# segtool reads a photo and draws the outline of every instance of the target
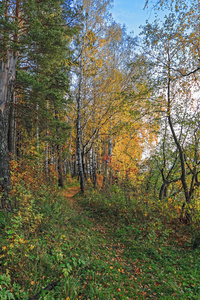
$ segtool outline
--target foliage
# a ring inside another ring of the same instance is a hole
[[[10,211],[0,209],[0,299],[29,299],[34,298],[50,300],[100,299],[200,299],[199,279],[200,224],[199,143],[199,108],[196,93],[198,88],[199,52],[197,1],[193,0],[194,8],[183,1],[158,1],[158,8],[168,3],[171,13],[161,22],[157,20],[143,27],[143,42],[128,35],[125,28],[113,21],[108,10],[112,1],[73,1],[48,0],[44,1],[29,0],[25,1],[0,1],[0,34],[4,35],[0,42],[2,50],[1,60],[8,49],[18,58],[17,75],[10,118],[8,139],[11,143],[10,168],[12,183],[9,195]],[[82,189],[86,194],[79,193],[80,176],[87,184]],[[136,47],[139,41],[142,51],[141,55]]]
[[[89,188],[84,197],[78,193],[75,197],[77,199],[70,198],[68,191],[64,192],[56,187],[56,185],[47,186],[34,183],[36,187],[26,184],[18,185],[18,193],[19,208],[6,219],[0,211],[4,225],[1,229],[1,244],[0,259],[2,267],[0,295],[6,299],[27,299],[39,293],[41,299],[78,299],[92,298],[105,299],[119,298],[126,299],[142,299],[146,297],[177,299],[188,299],[188,295],[192,295],[193,299],[198,299],[200,292],[198,287],[199,249],[199,218],[189,227],[179,221],[179,209],[176,200],[171,198],[160,201],[142,193],[135,193],[133,185],[125,181],[122,186],[114,185],[106,192]],[[76,186],[69,189],[77,189]]]
[[[152,95],[153,98],[155,93],[160,94],[157,98],[157,105],[161,106],[159,117],[159,137],[160,141],[157,147],[157,152],[154,157],[157,162],[158,168],[162,182],[160,189],[160,200],[166,194],[168,189],[173,189],[174,194],[184,193],[185,202],[190,202],[192,198],[196,186],[199,186],[198,176],[199,172],[199,153],[198,149],[199,139],[198,135],[199,130],[198,121],[199,116],[198,97],[197,93],[198,85],[197,81],[199,68],[199,63],[193,54],[199,42],[196,38],[192,38],[195,34],[196,28],[193,23],[196,18],[196,11],[191,7],[189,8],[191,20],[183,18],[188,15],[188,11],[176,10],[172,5],[170,13],[166,16],[162,22],[157,18],[151,25],[147,22],[143,29],[142,33],[145,53],[149,62],[149,69],[155,74],[152,83],[154,93]],[[182,188],[176,189],[176,184],[181,184]],[[196,149],[194,154],[191,149]],[[180,4],[179,1],[175,2]]]

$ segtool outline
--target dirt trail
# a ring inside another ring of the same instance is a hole
[[[74,197],[80,190],[80,188],[78,187],[72,187],[70,188],[66,191],[64,193],[65,197],[70,198],[70,199]]]
[[[72,187],[67,190],[63,192],[64,198],[65,196],[67,200],[71,206],[74,206],[75,202],[74,204],[75,200],[72,198],[80,191],[80,187],[76,186],[78,187]]]

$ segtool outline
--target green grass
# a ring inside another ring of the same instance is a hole
[[[1,237],[0,261],[2,269],[0,273],[0,299],[30,299],[35,295],[40,295],[39,299],[50,300],[57,299],[61,300],[88,299],[110,300],[117,299],[200,299],[200,262],[199,258],[200,248],[192,246],[196,225],[188,226],[176,222],[169,218],[169,212],[165,215],[155,213],[155,206],[142,208],[141,202],[134,200],[127,199],[121,190],[116,192],[116,186],[106,198],[106,193],[91,190],[83,197],[79,192],[76,196],[72,207],[61,194],[61,190],[53,189],[49,190],[44,188],[34,194],[25,190],[21,195],[21,209],[13,214],[7,219],[4,213],[0,211],[0,219],[2,220]],[[128,208],[128,201],[132,203]]]

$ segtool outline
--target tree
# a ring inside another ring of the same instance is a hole
[[[194,161],[194,157],[186,155],[188,146],[192,144],[197,151],[197,138],[191,134],[191,127],[196,133],[198,130],[198,122],[199,110],[197,105],[198,101],[195,94],[195,89],[198,88],[197,80],[199,68],[199,63],[198,58],[195,58],[194,54],[197,44],[191,43],[191,39],[195,33],[195,30],[193,22],[186,24],[182,18],[177,17],[176,13],[171,13],[165,20],[161,27],[155,20],[154,24],[147,24],[144,28],[145,40],[146,54],[153,65],[154,79],[157,83],[157,92],[162,100],[163,112],[162,120],[167,119],[170,132],[173,139],[172,147],[175,147],[179,165],[180,175],[176,173],[176,178],[171,181],[172,182],[180,180],[184,192],[185,202],[183,206],[184,209],[186,203],[190,203],[194,193],[195,186],[199,186],[198,176],[199,172],[199,158]],[[164,170],[161,171],[165,186],[170,183],[164,175]],[[177,163],[177,158],[168,169],[168,176],[171,172],[171,168]],[[190,216],[188,213],[186,216],[189,222]],[[167,158],[164,154],[163,159]],[[164,166],[167,164],[164,161]]]
[[[153,125],[145,118],[148,108],[144,106],[144,101],[149,95],[149,88],[146,81],[139,79],[137,73],[143,72],[144,60],[136,58],[133,53],[134,47],[134,39],[126,34],[126,29],[113,21],[101,23],[95,23],[93,18],[85,20],[85,28],[89,30],[86,32],[82,32],[81,38],[76,41],[79,51],[77,56],[79,59],[79,65],[75,68],[76,76],[74,75],[73,80],[76,84],[73,91],[76,96],[77,104],[77,116],[76,122],[78,128],[77,133],[72,135],[76,141],[76,148],[80,150],[73,153],[75,165],[78,157],[79,165],[81,165],[82,183],[89,175],[95,187],[96,184],[97,172],[103,172],[105,181],[109,182],[111,178],[111,174],[114,170],[114,166],[121,165],[125,171],[121,172],[121,176],[126,176],[126,169],[136,170],[136,165],[140,159],[145,140],[149,142],[153,137],[150,133],[149,129]],[[70,119],[74,120],[71,115]],[[141,117],[141,109],[143,113]]]
[[[1,65],[0,78],[1,112],[0,110],[1,134],[0,167],[1,189],[5,191],[5,195],[2,199],[8,196],[10,185],[9,158],[9,152],[19,160],[29,152],[30,146],[36,144],[36,151],[37,161],[41,154],[48,130],[48,138],[50,141],[50,133],[57,135],[51,138],[58,155],[58,164],[59,178],[61,178],[61,171],[62,167],[61,158],[61,142],[65,143],[69,128],[64,119],[64,113],[69,91],[69,72],[70,58],[69,43],[74,31],[71,27],[72,19],[70,5],[71,1],[49,0],[44,2],[32,1],[12,1],[6,0],[0,2],[0,9],[1,13],[0,22],[0,38],[1,54],[0,59]],[[26,145],[21,146],[27,138]],[[1,206],[6,206],[3,202]],[[65,139],[63,136],[64,131]],[[62,128],[62,134],[60,128]]]
[[[17,87],[18,92],[21,96],[21,104],[28,103],[25,117],[21,114],[20,119],[32,139],[35,134],[37,137],[37,155],[41,156],[44,142],[46,143],[46,170],[48,170],[48,165],[50,161],[54,163],[58,171],[58,178],[59,185],[63,185],[62,174],[61,149],[68,135],[68,127],[64,119],[65,110],[69,92],[69,69],[70,59],[69,42],[74,32],[67,21],[71,22],[70,9],[63,6],[63,1],[58,0],[38,3],[34,2],[24,4],[24,28],[26,28],[26,34],[21,37],[21,43],[27,45],[27,47],[23,47],[19,66]],[[47,157],[51,147],[58,158],[53,159]],[[70,1],[65,1],[65,6],[70,3]],[[32,116],[32,111],[36,113]]]
[[[95,57],[95,53],[100,45],[102,38],[102,31],[105,21],[107,14],[107,8],[110,2],[111,1],[103,1],[93,0],[91,1],[82,1],[78,4],[82,4],[82,21],[80,33],[75,42],[77,47],[75,53],[76,55],[78,51],[78,68],[76,68],[76,72],[77,86],[75,94],[76,94],[77,110],[76,129],[77,127],[77,143],[76,145],[78,161],[79,173],[81,187],[81,191],[84,192],[85,186],[85,149],[87,144],[94,140],[95,133],[93,131],[92,137],[84,146],[83,138],[84,132],[83,128],[85,127],[84,122],[84,116],[83,107],[85,107],[85,103],[90,103],[90,91],[87,96],[87,84],[91,77],[95,67],[91,68],[94,64],[96,60]],[[85,108],[84,110],[86,113],[87,111]]]
[[[1,200],[1,207],[4,208],[11,209],[11,205],[8,199],[8,195],[10,190],[10,180],[9,157],[9,143],[8,145],[9,137],[9,132],[11,109],[11,104],[13,103],[14,95],[14,87],[16,79],[16,74],[17,60],[18,54],[16,50],[17,34],[17,24],[18,12],[19,1],[16,0],[15,4],[10,4],[9,1],[2,1],[0,4],[0,10],[1,14],[0,21],[0,34],[1,40],[0,45],[1,49],[0,60],[0,191],[3,192]],[[14,10],[14,19],[11,19],[11,11]],[[12,33],[12,40],[10,40],[10,36]]]

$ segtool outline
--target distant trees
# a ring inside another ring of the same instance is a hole
[[[11,184],[9,165],[10,158],[16,160],[23,171],[28,167],[37,178],[42,178],[50,182],[52,173],[56,176],[59,187],[63,187],[67,173],[80,179],[82,193],[89,179],[96,188],[99,179],[106,186],[122,179],[137,184],[138,175],[145,176],[147,190],[152,190],[161,200],[165,197],[179,195],[185,199],[183,206],[190,204],[200,185],[199,118],[200,111],[198,101],[200,60],[198,0],[192,0],[192,5],[183,1],[157,1],[156,9],[168,8],[170,12],[162,21],[156,20],[151,24],[147,22],[143,29],[143,38],[134,38],[127,33],[125,28],[113,21],[109,11],[112,1],[86,0],[69,1],[57,0],[38,1],[34,0],[5,0],[0,2],[0,68],[0,171],[1,207],[12,209],[8,197]]]
[[[74,118],[74,112],[69,113],[69,119],[73,125],[76,122],[76,131],[72,135],[72,139],[70,139],[70,146],[74,166],[72,173],[77,170],[77,163],[81,185],[81,190],[84,191],[86,181],[88,176],[96,187],[97,173],[101,173],[104,178],[104,182],[110,181],[111,173],[118,173],[122,177],[126,176],[127,172],[133,172],[137,170],[136,166],[141,159],[142,149],[142,145],[145,139],[149,141],[152,137],[148,139],[149,126],[142,116],[138,117],[142,107],[145,112],[145,106],[142,102],[142,97],[148,97],[148,88],[144,80],[140,79],[140,83],[136,78],[135,72],[139,72],[139,59],[138,62],[138,70],[136,66],[137,62],[134,53],[134,39],[126,33],[126,29],[113,21],[109,14],[110,1],[82,1],[82,18],[79,35],[75,36],[73,44],[75,65],[72,67],[73,75],[72,80],[73,84],[72,89],[72,93],[76,102],[76,121]],[[144,120],[144,128],[140,126]]]
[[[91,152],[101,126],[102,121],[97,119],[98,113],[99,99],[94,95],[98,93],[94,86],[101,70],[102,62],[102,54],[101,52],[105,43],[104,32],[108,18],[108,6],[110,5],[110,1],[99,1],[93,0],[91,1],[80,1],[81,7],[82,19],[80,24],[81,28],[79,33],[76,37],[74,42],[75,44],[75,54],[78,58],[77,60],[78,64],[74,69],[74,76],[77,82],[74,93],[76,98],[77,106],[77,113],[76,124],[77,132],[76,149],[75,158],[77,154],[77,157],[81,187],[82,193],[85,189],[86,165],[86,155]],[[90,166],[96,174],[96,169],[94,165]],[[92,120],[93,126],[90,125]],[[92,161],[96,164],[95,160]],[[95,173],[93,177],[95,178]]]

